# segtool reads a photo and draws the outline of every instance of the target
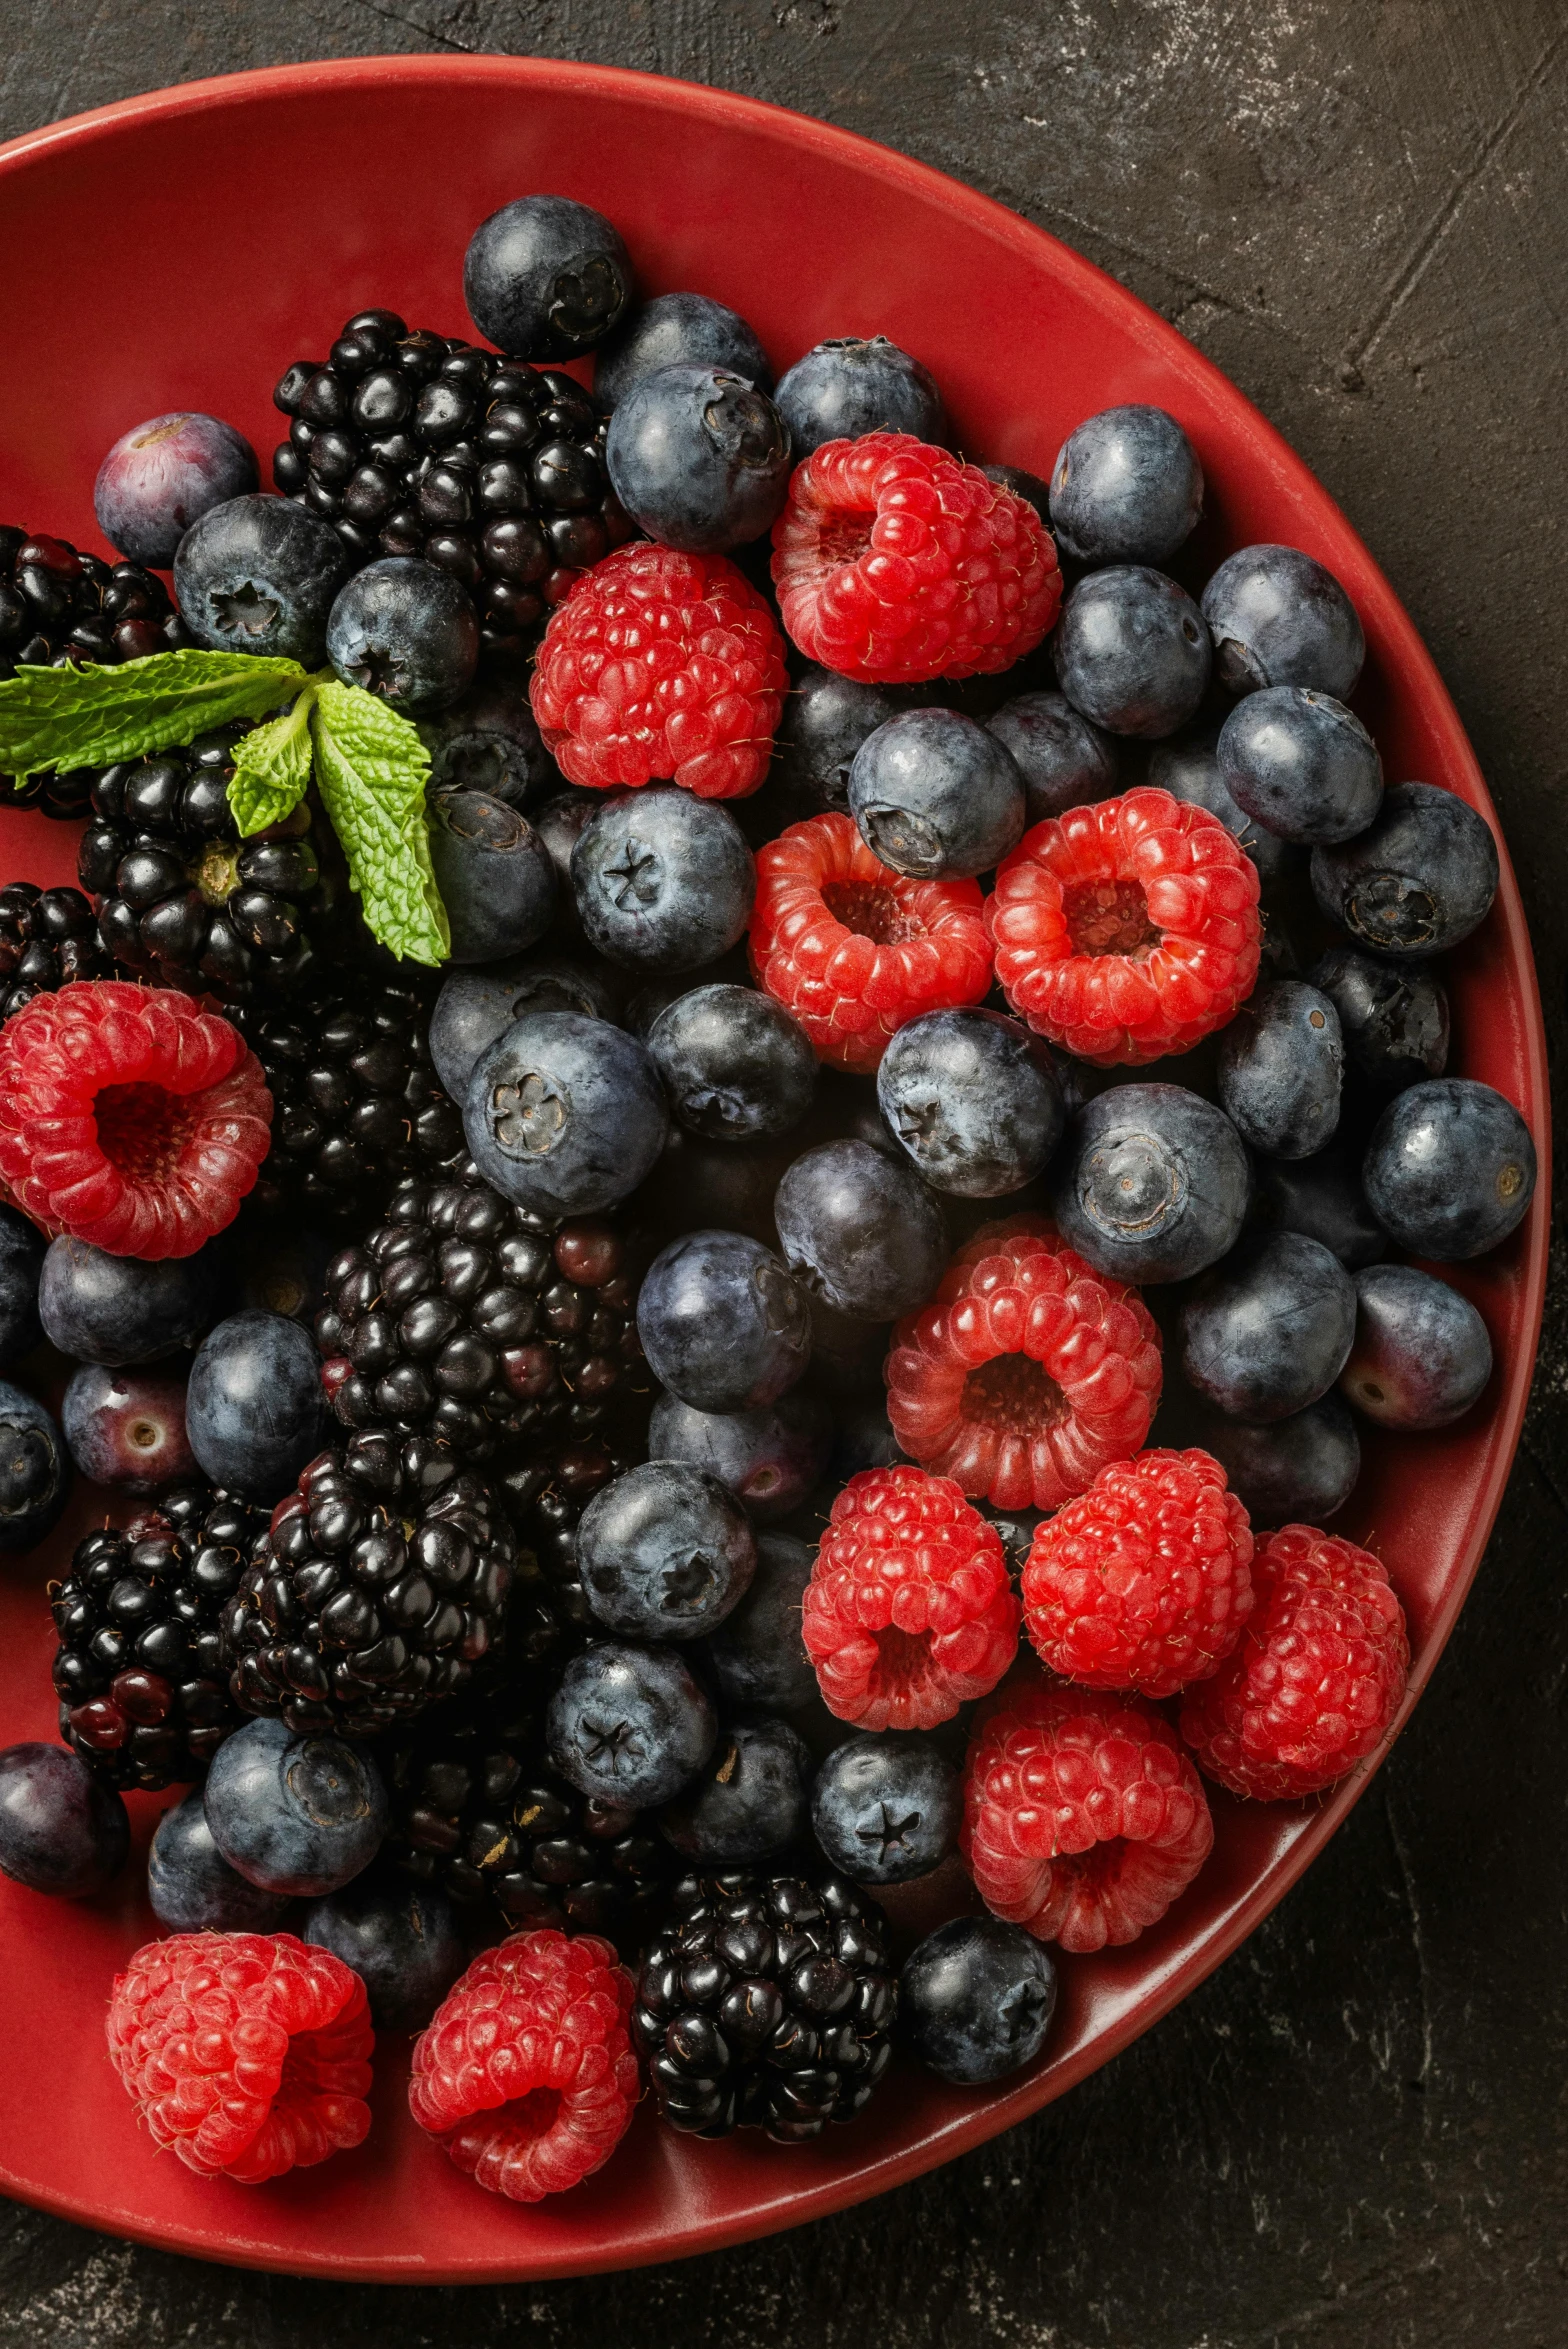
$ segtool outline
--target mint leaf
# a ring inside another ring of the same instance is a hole
[[[363,917],[371,933],[400,957],[436,967],[449,957],[450,931],[430,861],[425,813],[425,787],[431,757],[411,724],[365,690],[329,680],[316,688],[311,716],[317,789],[347,857],[351,884],[361,899]]]
[[[234,771],[228,786],[228,800],[240,837],[248,837],[284,820],[307,792],[312,770],[312,739],[309,721],[319,687],[311,684],[299,695],[288,713],[243,735],[234,752]]]
[[[187,649],[147,656],[116,666],[22,666],[0,685],[0,771],[23,783],[36,772],[97,766],[185,744],[207,729],[235,719],[263,717],[306,678],[302,666],[291,660]]]

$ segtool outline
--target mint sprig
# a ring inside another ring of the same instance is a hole
[[[287,713],[247,732],[235,747],[234,770],[228,788],[228,802],[241,838],[248,837],[283,821],[305,795],[312,776],[313,750],[311,720],[320,681],[315,679],[307,684]]]
[[[359,895],[368,928],[400,957],[437,967],[450,957],[450,929],[430,861],[424,797],[431,757],[412,725],[369,692],[333,681],[315,687],[311,720],[318,790],[348,859],[351,884]]]
[[[307,672],[294,660],[188,649],[145,656],[114,667],[22,665],[0,687],[0,771],[22,786],[34,773],[100,766],[188,743],[208,729],[233,720],[263,718],[304,681]]]

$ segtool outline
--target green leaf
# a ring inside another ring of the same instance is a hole
[[[241,837],[248,837],[284,820],[307,792],[312,768],[311,714],[319,687],[309,684],[283,716],[252,729],[235,747],[233,774],[228,787],[229,805]]]
[[[361,898],[363,917],[372,934],[400,957],[437,967],[450,956],[450,930],[430,860],[424,800],[431,757],[411,724],[365,690],[330,681],[316,688],[311,719],[315,748],[315,776],[321,799],[346,854],[352,886]]]
[[[59,667],[24,665],[0,685],[0,772],[23,784],[33,773],[97,766],[188,743],[207,729],[237,719],[263,717],[305,679],[306,671],[293,660],[190,649],[154,654],[112,668],[94,664]]]

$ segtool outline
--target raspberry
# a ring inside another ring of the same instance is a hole
[[[967,878],[917,882],[878,861],[849,816],[831,811],[790,827],[756,854],[757,888],[750,924],[750,961],[759,985],[795,1015],[822,1061],[862,1075],[874,1072],[894,1031],[928,1011],[978,1003],[991,985],[991,963],[977,883]]]
[[[666,778],[706,799],[744,796],[756,790],[766,775],[787,684],[782,642],[768,605],[732,563],[718,555],[687,554],[640,541],[617,549],[582,576],[548,622],[530,689],[533,710],[548,747],[571,782],[594,788],[631,787]]]
[[[1235,1794],[1271,1801],[1310,1795],[1330,1786],[1376,1749],[1399,1710],[1407,1678],[1409,1650],[1403,1611],[1379,1559],[1350,1542],[1302,1525],[1290,1525],[1264,1536],[1252,1563],[1256,1608],[1231,1657],[1184,1703],[1179,1728],[1207,1774]]]
[[[772,571],[786,630],[807,657],[847,677],[872,682],[913,682],[1004,671],[1041,642],[1057,617],[1062,588],[1053,542],[1032,506],[977,468],[905,434],[879,433],[823,444],[794,472],[785,511],[774,525]]]
[[[1011,1007],[1051,1041],[1094,1065],[1139,1064],[1186,1050],[1229,1020],[1256,983],[1261,941],[1258,869],[1223,824],[1207,810],[1158,790],[1140,789],[1068,811],[1033,828],[999,868],[985,918],[996,952],[996,974]]]
[[[971,1740],[965,1768],[965,1816],[959,1843],[981,1897],[994,1914],[1074,1953],[1125,1945],[1160,1918],[1196,1875],[1213,1845],[1213,1825],[1200,1779],[1167,1722],[1140,1700],[1036,1682],[1005,1692]]]
[[[121,982],[79,982],[33,1000],[0,1031],[0,1174],[28,1214],[50,1233],[67,1233],[114,1254],[154,1260],[190,1255],[233,1220],[268,1151],[272,1103],[259,1065],[234,1027],[177,992]]]
[[[901,1447],[925,1467],[954,1480],[962,1491],[1004,1509],[1054,1509],[1089,1486],[1104,1466],[1135,1454],[1144,1441],[1161,1391],[1160,1334],[1136,1290],[1095,1272],[1040,1217],[1024,1215],[985,1228],[953,1258],[932,1302],[898,1323],[886,1366],[889,1417]]]
[[[1250,1566],[1254,1543],[1245,1509],[1226,1489],[1225,1471],[1204,1451],[1151,1450],[1102,1470],[1091,1487],[1037,1529],[1022,1578],[1026,1628],[1047,1667],[1080,1685],[1164,1697],[1213,1673],[1234,1647],[1253,1606]]]
[[[112,1987],[107,2026],[110,2058],[159,2148],[171,2149],[195,2173],[257,2184],[360,2144],[369,2129],[370,2058],[374,2042],[364,1984],[340,1959],[289,1934],[194,1933],[154,1941],[139,1949]]]
[[[602,2166],[626,2132],[641,2089],[628,2029],[634,1984],[608,1941],[546,1929],[517,1934],[477,1957],[449,1993],[415,2046],[408,2102],[416,2122],[441,2142],[456,2165],[490,2190],[526,2203],[569,2188]]]
[[[962,1703],[990,1692],[1016,1655],[1019,1615],[997,1530],[968,1505],[953,1482],[903,1465],[860,1472],[837,1495],[804,1598],[802,1631],[824,1700],[832,1713],[869,1731],[929,1728],[953,1716]]]

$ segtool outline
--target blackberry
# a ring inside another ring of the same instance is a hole
[[[211,731],[185,748],[99,770],[91,785],[91,818],[78,846],[78,878],[93,898],[102,942],[118,964],[158,983],[210,991],[229,1003],[286,996],[301,987],[314,964],[313,918],[325,913],[326,899],[308,808],[303,802],[279,826],[242,841],[227,801],[235,746],[250,728],[238,724]]]
[[[624,1237],[607,1223],[573,1222],[556,1229],[503,1199],[467,1164],[445,1180],[405,1182],[394,1193],[381,1220],[329,1264],[315,1334],[327,1366],[323,1378],[339,1421],[349,1428],[391,1427],[404,1434],[427,1432],[471,1459],[501,1453],[504,1462],[582,1437],[599,1425],[610,1402],[627,1387],[641,1358],[635,1331],[635,1296]]]
[[[451,1707],[404,1740],[388,1743],[379,1757],[393,1807],[388,1850],[395,1863],[421,1881],[438,1883],[459,1904],[491,1909],[509,1930],[550,1928],[606,1934],[633,1958],[661,1918],[676,1863],[667,1845],[644,1827],[638,1813],[580,1794],[551,1770],[541,1754],[538,1709],[525,1684],[474,1704]]]
[[[243,1718],[231,1698],[222,1648],[221,1616],[267,1523],[266,1513],[201,1483],[174,1489],[124,1528],[105,1527],[78,1543],[68,1573],[48,1593],[60,1644],[52,1667],[63,1738],[115,1787],[154,1790],[200,1778],[223,1739]]]
[[[278,1504],[222,1619],[234,1700],[249,1714],[280,1716],[296,1733],[324,1729],[359,1738],[371,1738],[468,1685],[475,1667],[502,1638],[516,1561],[516,1539],[489,1486],[436,1443],[405,1444],[385,1429],[362,1432],[309,1463],[294,1493]]]
[[[80,980],[111,976],[112,966],[99,941],[92,905],[76,888],[62,887],[44,891],[29,882],[15,882],[0,889],[0,1023],[22,1008],[37,995]]]
[[[262,1169],[256,1195],[262,1208],[297,1208],[333,1221],[374,1215],[396,1184],[417,1170],[428,1175],[463,1159],[462,1116],[442,1089],[432,1067],[427,1040],[429,991],[412,982],[363,983],[351,992],[324,978],[286,1009],[241,1011],[239,1023],[262,1066],[274,1101],[271,1149]]]
[[[583,1511],[597,1490],[632,1464],[629,1445],[613,1449],[600,1437],[537,1452],[504,1469],[500,1479],[519,1536],[537,1559],[553,1612],[564,1626],[585,1638],[602,1637],[602,1629],[588,1601],[577,1562],[576,1531]]]
[[[636,533],[609,486],[604,460],[605,426],[585,391],[571,377],[408,325],[393,312],[372,309],[349,318],[325,362],[297,361],[273,391],[275,404],[290,420],[289,437],[274,453],[277,490],[332,522],[356,566],[384,556],[421,556],[457,578],[476,598],[485,653],[515,655],[526,650],[576,574]]]
[[[755,2124],[783,2143],[820,2137],[829,2120],[850,2120],[864,2108],[891,2059],[897,1986],[888,1948],[886,1917],[874,1901],[844,1878],[824,1871],[813,1876],[736,1874],[684,1877],[673,1891],[668,1922],[644,1955],[632,2021],[662,2118],[681,2131],[716,2137]]]

